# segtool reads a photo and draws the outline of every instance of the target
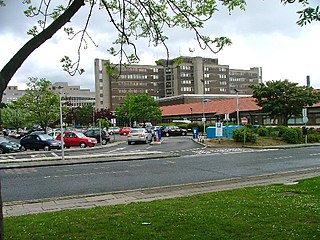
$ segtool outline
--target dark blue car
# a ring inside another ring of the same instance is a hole
[[[0,154],[5,153],[17,152],[21,151],[22,148],[20,144],[13,142],[10,141],[2,137],[0,139]]]
[[[52,137],[47,134],[31,134],[22,138],[20,141],[21,146],[26,150],[28,149],[32,149],[37,150],[42,149],[46,151],[50,151],[52,149],[61,149],[61,142],[56,140],[52,139]]]

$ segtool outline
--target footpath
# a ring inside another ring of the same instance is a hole
[[[305,170],[263,175],[244,178],[235,178],[223,180],[211,181],[189,184],[164,186],[144,189],[138,189],[125,191],[109,192],[98,194],[74,196],[57,198],[43,199],[28,201],[3,202],[3,216],[6,217],[57,211],[81,208],[90,208],[100,206],[104,206],[122,204],[127,204],[133,202],[142,202],[179,197],[190,196],[196,194],[228,190],[246,187],[268,185],[279,183],[286,184],[295,184],[297,180],[320,176],[320,168],[314,168]],[[0,164],[0,169],[5,169],[31,167],[49,166],[71,164],[92,163],[112,161],[128,161],[140,159],[169,158],[174,156],[161,152],[151,151],[145,153],[137,152],[118,154],[105,154],[97,155],[92,159],[93,155],[87,156],[71,157],[64,160],[48,159],[40,161],[39,159],[31,161],[30,159],[25,161],[21,160],[18,162],[7,161],[7,163]],[[295,145],[295,147],[306,147],[311,145]],[[292,148],[294,145],[288,145],[287,148]],[[285,146],[281,146],[280,148],[285,148]]]

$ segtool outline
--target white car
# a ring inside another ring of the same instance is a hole
[[[127,141],[129,146],[130,145],[133,143],[141,142],[142,143],[148,143],[152,141],[152,133],[147,131],[145,128],[133,128],[127,136]]]
[[[110,127],[108,130],[108,133],[111,135],[120,133],[119,132],[120,128],[118,127]]]

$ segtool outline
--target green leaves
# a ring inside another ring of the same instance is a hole
[[[128,94],[125,98],[122,106],[117,108],[116,110],[116,114],[118,119],[130,122],[137,121],[138,123],[143,122],[148,122],[153,120],[160,121],[161,119],[161,111],[156,101],[151,97],[147,94],[133,95]]]
[[[283,121],[283,125],[287,125],[290,117],[300,115],[303,107],[312,105],[315,103],[319,102],[320,94],[315,92],[311,87],[300,86],[296,83],[292,83],[287,80],[283,81],[279,80],[277,81],[269,81],[265,83],[261,83],[257,85],[252,85],[251,87],[253,90],[253,97],[256,99],[258,106],[262,107],[262,112],[268,113],[271,118],[282,117]]]

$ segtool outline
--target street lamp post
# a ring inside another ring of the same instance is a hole
[[[60,125],[61,135],[60,133],[61,139],[60,137],[61,141],[62,156],[62,160],[64,160],[64,147],[63,132],[64,134],[63,129],[63,123],[62,106],[62,91],[63,87],[61,86],[57,87],[60,89],[59,100],[60,116]]]
[[[205,128],[206,124],[205,111],[204,107],[205,101],[205,84],[204,73],[203,75],[203,79],[201,81],[203,84],[203,93],[202,106],[203,110],[202,108],[203,115],[202,117],[203,127],[204,125],[203,130],[203,135],[207,134],[206,133],[206,129]]]
[[[237,126],[239,126],[239,94],[238,96],[239,91],[236,89],[233,90],[235,91],[237,96],[236,99],[236,106],[237,120]]]

